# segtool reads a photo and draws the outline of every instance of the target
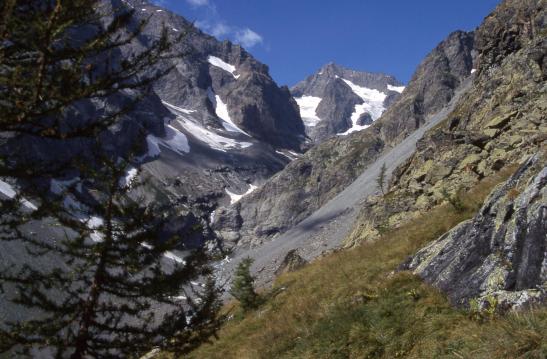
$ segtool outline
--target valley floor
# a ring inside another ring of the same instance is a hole
[[[471,191],[464,195],[465,210],[459,212],[446,205],[438,206],[414,221],[400,228],[387,231],[380,240],[363,244],[352,249],[339,251],[314,261],[299,271],[285,274],[278,278],[272,290],[264,294],[264,303],[255,311],[242,313],[236,304],[228,305],[225,310],[231,318],[219,334],[219,338],[191,353],[190,358],[464,358],[547,358],[547,312],[545,308],[501,315],[490,312],[479,312],[457,309],[450,305],[445,296],[409,272],[397,272],[397,267],[410,255],[463,220],[472,217],[493,187],[507,177],[511,171],[507,170],[482,181]]]

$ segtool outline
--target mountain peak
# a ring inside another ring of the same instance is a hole
[[[294,86],[291,91],[300,108],[302,118],[306,126],[307,135],[317,143],[336,135],[344,135],[364,129],[380,116],[399,95],[404,87],[395,77],[383,74],[358,71],[344,67],[333,62],[329,62],[320,68],[319,71]]]

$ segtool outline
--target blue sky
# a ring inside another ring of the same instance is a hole
[[[227,39],[240,43],[259,60],[268,65],[272,76],[280,85],[292,85],[311,74],[323,65],[331,61],[356,70],[393,74],[406,84],[422,58],[453,30],[473,30],[495,7],[500,0],[279,0],[155,0],[160,4],[194,22],[205,31],[221,39]]]

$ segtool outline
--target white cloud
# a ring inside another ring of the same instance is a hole
[[[263,37],[259,34],[249,28],[240,28],[228,25],[221,21],[215,22],[213,23],[207,20],[197,21],[194,24],[203,31],[217,38],[227,38],[247,48],[251,48],[259,44],[263,43]]]
[[[261,35],[247,27],[241,27],[229,25],[225,22],[218,12],[216,5],[212,0],[185,0],[190,4],[196,7],[204,7],[205,13],[205,19],[196,21],[194,25],[203,31],[215,37],[222,39],[228,39],[247,48],[251,48],[264,42],[263,38]]]
[[[210,34],[216,37],[220,37],[229,34],[232,30],[230,27],[223,23],[217,23],[213,25],[212,25],[209,30]]]
[[[263,40],[262,36],[252,30],[248,28],[247,28],[236,31],[234,35],[235,42],[239,43],[245,47],[250,48],[254,46],[263,42]]]
[[[209,4],[209,0],[186,0],[190,5],[195,6],[208,6]]]

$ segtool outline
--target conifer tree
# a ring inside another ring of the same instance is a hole
[[[84,141],[90,150],[84,155],[76,155],[54,168],[2,151],[0,155],[0,176],[19,179],[20,193],[0,202],[0,241],[25,248],[23,257],[0,262],[0,294],[22,313],[21,318],[0,323],[0,351],[19,356],[49,355],[57,358],[120,357],[135,357],[156,347],[183,352],[188,351],[215,333],[219,323],[216,318],[219,306],[217,289],[211,282],[202,289],[190,290],[189,281],[197,277],[207,277],[210,273],[205,253],[197,250],[180,259],[171,252],[181,244],[183,234],[167,235],[165,229],[171,211],[131,195],[131,190],[140,185],[127,174],[138,148],[128,152],[124,160],[104,145],[100,134],[126,117],[155,81],[170,70],[170,66],[156,66],[165,58],[173,56],[166,31],[148,47],[140,52],[116,56],[141,33],[146,23],[136,21],[132,10],[123,6],[111,9],[104,8],[105,2],[93,0],[5,0],[0,10],[0,147],[23,138],[63,144],[70,140]],[[120,97],[127,100],[121,105],[100,111],[91,119],[75,116],[72,107],[100,99],[106,101]],[[65,183],[55,180],[68,174],[75,180]],[[55,189],[44,184],[58,184]],[[162,69],[150,73],[149,68]]]
[[[259,297],[254,288],[254,278],[250,272],[250,268],[253,262],[252,258],[244,258],[238,265],[236,269],[230,292],[231,295],[239,301],[243,310],[245,311],[256,308],[259,303]]]
[[[383,195],[385,195],[385,191],[384,189],[386,180],[386,176],[387,168],[384,162],[381,167],[378,175],[376,179],[376,183],[382,194]]]

